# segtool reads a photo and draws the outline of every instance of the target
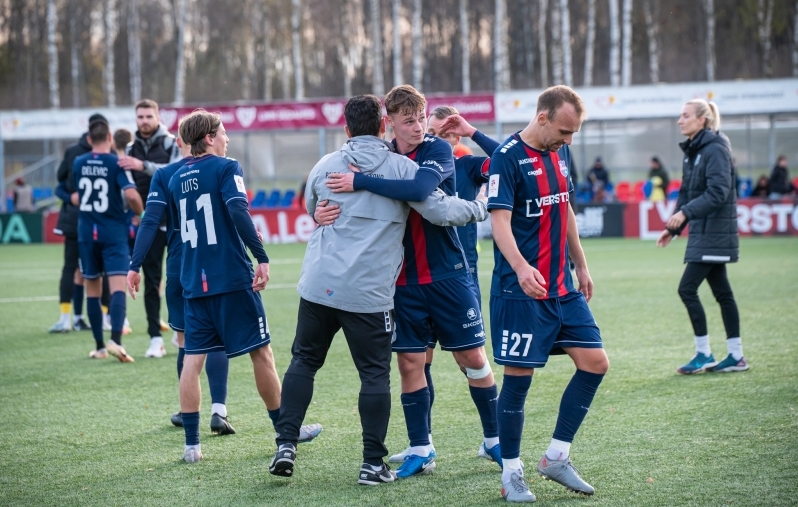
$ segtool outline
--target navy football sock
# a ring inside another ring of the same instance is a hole
[[[178,349],[177,362],[177,369],[178,381],[180,378],[182,373],[184,362],[185,352],[185,348],[181,347]]]
[[[279,408],[274,410],[268,410],[267,408],[268,415],[273,424],[273,426],[276,431],[276,427],[280,414],[280,410]]]
[[[604,375],[591,373],[577,369],[571,380],[563,393],[553,438],[566,442],[572,442],[576,433],[585,417]]]
[[[498,400],[499,396],[497,387],[494,383],[493,387],[483,388],[469,386],[470,394],[479,414],[483,429],[483,437],[488,438],[499,437],[497,417]]]
[[[212,403],[225,404],[227,393],[229,364],[229,360],[225,352],[221,351],[207,353],[206,360],[206,369],[211,396]]]
[[[112,293],[110,301],[109,311],[111,322],[112,332],[111,339],[121,346],[121,337],[126,311],[126,297],[125,292],[121,291]]]
[[[504,375],[502,388],[498,401],[497,417],[499,438],[501,443],[501,459],[512,459],[519,458],[522,433],[524,424],[524,405],[528,391],[532,381],[532,376],[518,376]]]
[[[430,393],[427,386],[417,391],[410,393],[401,393],[401,401],[406,421],[408,435],[411,447],[430,445],[428,420],[430,407]]]
[[[83,315],[84,286],[75,284],[73,292],[73,303],[74,315]]]
[[[92,334],[95,340],[97,350],[105,348],[103,336],[103,327],[102,329],[103,320],[102,311],[99,298],[95,297],[88,297],[86,305],[87,313],[91,327]]]
[[[183,412],[182,415],[182,420],[185,434],[186,444],[187,446],[192,445],[200,445],[199,433],[200,413],[196,412],[187,413]]]
[[[428,415],[428,424],[430,435],[432,431],[431,426],[431,409],[434,403],[435,395],[434,387],[431,375],[431,363],[425,363],[425,375],[429,392],[430,400],[430,409]]]

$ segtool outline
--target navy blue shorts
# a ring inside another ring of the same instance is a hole
[[[571,347],[590,348],[602,348],[601,336],[592,314],[582,293],[572,292],[563,297],[539,300],[531,299],[519,300],[491,296],[490,301],[491,329],[494,359],[497,364],[527,368],[539,368],[544,367],[550,354],[562,354],[565,348]]]
[[[471,273],[472,278],[474,282],[474,288],[476,299],[479,304],[478,308],[481,315],[481,293],[477,277],[475,273]],[[435,349],[438,343],[438,339],[433,325],[430,329],[429,341],[427,347],[431,349]]]
[[[481,309],[470,274],[464,272],[463,276],[458,276],[422,285],[397,286],[394,299],[396,330],[397,338],[393,344],[393,352],[412,353],[426,352],[433,334],[441,346],[441,350],[454,351],[466,350],[484,346],[485,338]]]
[[[130,264],[130,253],[127,242],[112,243],[94,242],[96,241],[79,242],[79,263],[81,272],[83,277],[90,280],[99,278],[103,273],[109,276],[126,276],[128,272]]]
[[[183,288],[178,276],[167,276],[165,295],[168,312],[168,321],[170,326],[173,330],[183,332],[185,329],[185,299],[183,296]]]
[[[216,351],[224,351],[231,358],[247,353],[270,343],[269,329],[260,293],[248,289],[203,297],[185,299],[185,354],[205,354]]]

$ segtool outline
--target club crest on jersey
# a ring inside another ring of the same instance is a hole
[[[561,160],[559,160],[559,166],[560,172],[564,178],[568,176],[568,168],[565,162]]]
[[[500,174],[495,174],[490,176],[489,180],[488,189],[488,197],[497,197],[499,189],[499,182]]]
[[[467,316],[469,319],[470,320],[474,321],[477,317],[477,313],[475,309],[474,308],[470,308],[467,312]]]

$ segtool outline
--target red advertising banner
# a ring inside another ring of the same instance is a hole
[[[58,221],[59,213],[58,211],[51,211],[49,212],[45,212],[43,220],[43,225],[44,229],[43,233],[44,243],[64,243],[64,236],[56,234],[53,231]]]
[[[427,96],[427,110],[430,112],[437,107],[444,105],[454,107],[468,122],[492,122],[496,119],[495,108],[494,94],[484,94],[482,95],[457,95],[435,96]]]
[[[273,244],[307,242],[317,225],[313,218],[302,209],[296,208],[286,208],[282,209],[258,210],[250,210],[256,229],[261,235],[265,244]]]
[[[738,231],[741,236],[760,235],[798,235],[798,200],[785,199],[780,200],[741,199],[737,203],[737,213]],[[676,201],[662,201],[656,202],[645,201],[635,204],[628,204],[624,211],[624,237],[638,237],[642,239],[657,239],[664,229],[667,221],[672,215],[675,209]]]

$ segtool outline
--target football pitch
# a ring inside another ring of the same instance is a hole
[[[359,380],[342,335],[335,340],[324,368],[318,373],[307,422],[321,422],[325,431],[313,442],[300,445],[293,479],[270,476],[267,466],[275,450],[273,429],[255,389],[250,360],[246,356],[231,361],[227,407],[237,435],[215,436],[209,432],[210,400],[204,373],[201,430],[203,461],[192,466],[181,461],[185,435],[169,423],[169,415],[179,409],[174,347],[164,359],[144,359],[148,343],[142,299],[128,301],[128,313],[134,333],[122,339],[135,364],[87,358],[93,342],[89,331],[50,336],[46,330],[58,317],[57,291],[63,247],[54,245],[0,246],[0,505],[248,505],[375,506],[502,505],[499,466],[476,458],[482,430],[465,381],[448,353],[437,351],[433,372],[436,393],[432,424],[438,467],[434,474],[374,487],[356,485],[362,449],[357,400]],[[729,276],[740,310],[744,353],[752,368],[742,373],[679,376],[675,368],[689,360],[693,352],[692,330],[677,291],[686,241],[680,239],[664,250],[639,240],[587,240],[583,242],[596,291],[591,305],[612,364],[571,450],[574,463],[597,492],[592,498],[579,497],[537,477],[535,465],[551,439],[562,391],[574,370],[566,356],[553,356],[547,367],[536,372],[527,402],[522,457],[538,504],[555,506],[796,505],[798,460],[798,238],[754,238],[741,240],[741,262],[729,266]],[[295,290],[305,245],[266,245],[271,259],[271,281],[263,295],[280,377],[289,363],[299,297]],[[395,359],[392,370],[392,415],[387,442],[391,454],[403,450],[407,444]],[[700,292],[707,313],[712,347],[716,357],[727,354],[719,309],[705,283]],[[479,265],[484,315],[487,321],[493,243],[484,241]],[[501,385],[500,368],[491,363]]]

